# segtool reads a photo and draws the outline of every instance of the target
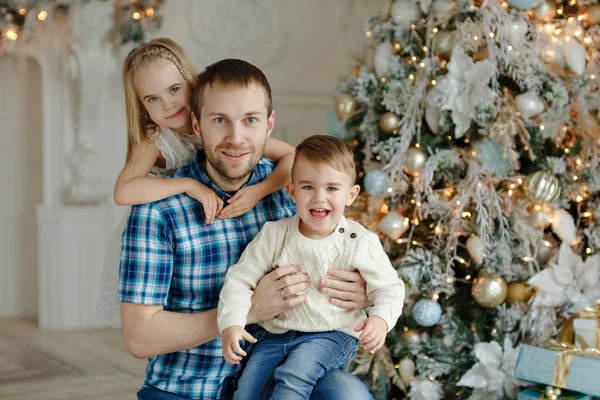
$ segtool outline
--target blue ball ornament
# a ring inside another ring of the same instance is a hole
[[[523,10],[528,10],[538,4],[541,0],[508,0],[508,3],[513,7]]]
[[[352,135],[347,132],[344,125],[344,121],[339,119],[338,118],[333,107],[327,113],[326,118],[326,122],[328,131],[330,135],[334,137],[345,141],[351,139]]]
[[[429,299],[420,299],[413,308],[412,315],[414,320],[421,326],[426,327],[430,327],[438,323],[441,317],[442,313],[441,307],[437,301]]]
[[[367,172],[364,181],[364,185],[365,189],[369,194],[382,197],[386,195],[389,187],[389,182],[388,175],[384,171],[377,169]]]

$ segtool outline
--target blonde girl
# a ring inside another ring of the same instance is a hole
[[[149,203],[175,195],[184,193],[200,202],[203,206],[207,223],[212,223],[215,217],[228,218],[239,216],[252,209],[260,199],[281,188],[289,181],[294,149],[290,145],[270,137],[265,144],[264,156],[278,162],[277,167],[270,176],[261,183],[240,189],[225,205],[213,190],[195,180],[187,178],[159,179],[170,175],[182,166],[192,161],[201,145],[200,140],[193,133],[191,115],[191,96],[197,72],[182,47],[170,39],[161,38],[152,40],[139,46],[130,52],[124,63],[123,76],[128,133],[126,164],[117,179],[114,189],[114,200],[119,205],[133,205]],[[105,261],[98,305],[98,315],[105,324],[112,327],[120,328],[120,318],[118,298],[118,268],[120,257],[120,240],[125,224],[125,218],[110,239]]]

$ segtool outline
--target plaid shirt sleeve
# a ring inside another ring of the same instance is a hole
[[[155,203],[133,206],[122,239],[122,246],[120,266],[119,299],[122,302],[151,305],[166,305],[173,269],[173,245],[171,232],[164,218],[161,214]]]

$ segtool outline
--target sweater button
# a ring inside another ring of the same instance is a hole
[[[339,233],[344,233],[345,229],[343,228],[339,228]]]
[[[354,237],[355,239],[357,235],[356,234],[356,233],[352,233],[351,232],[350,237],[354,239]]]

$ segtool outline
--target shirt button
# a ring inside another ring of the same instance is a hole
[[[339,228],[339,233],[344,233],[345,229],[343,228]]]
[[[356,233],[352,233],[351,232],[350,237],[354,239],[354,237],[355,239],[357,235],[356,234]]]

